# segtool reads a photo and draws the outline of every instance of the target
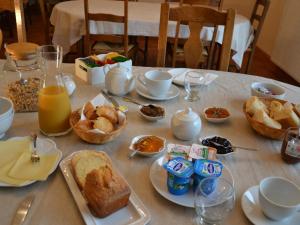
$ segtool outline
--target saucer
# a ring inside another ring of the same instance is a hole
[[[172,99],[176,97],[180,94],[180,90],[174,85],[171,85],[171,87],[167,94],[164,96],[152,96],[148,91],[145,86],[137,82],[136,86],[136,90],[138,94],[146,98],[153,100],[168,100]]]
[[[299,224],[300,218],[300,213],[298,212],[295,213],[294,216],[290,217],[290,218],[279,221],[275,221],[268,218],[264,215],[260,207],[259,202],[258,196],[259,186],[254,186],[252,187],[251,187],[243,194],[241,202],[242,208],[246,216],[253,224],[258,225],[295,225]]]

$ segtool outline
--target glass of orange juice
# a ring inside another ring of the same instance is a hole
[[[38,96],[38,112],[39,126],[42,133],[48,136],[58,136],[63,135],[67,133],[71,130],[69,122],[69,118],[71,111],[71,107],[69,97],[62,78],[61,72],[62,56],[63,58],[62,50],[61,46],[50,45],[46,45],[38,48],[38,59],[40,67],[44,75],[44,79],[41,83],[41,87]]]

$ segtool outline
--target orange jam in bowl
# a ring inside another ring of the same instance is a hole
[[[154,136],[145,136],[141,138],[133,145],[134,149],[135,149],[141,152],[146,152],[150,153],[159,152],[164,146],[164,140],[158,137],[153,135]]]

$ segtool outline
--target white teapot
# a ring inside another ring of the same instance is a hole
[[[201,120],[197,113],[195,113],[191,108],[187,108],[183,110],[178,110],[173,116],[171,120],[171,128],[174,135],[178,138],[182,140],[191,140],[199,134],[201,129]]]
[[[131,72],[128,68],[120,66],[112,68],[106,73],[105,78],[105,86],[108,91],[113,94],[118,96],[122,96],[127,94],[128,93],[133,89],[135,80]]]

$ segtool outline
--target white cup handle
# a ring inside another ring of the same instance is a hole
[[[145,86],[146,86],[146,83],[144,79],[145,79],[145,78],[144,74],[142,74],[138,76],[138,81]]]

